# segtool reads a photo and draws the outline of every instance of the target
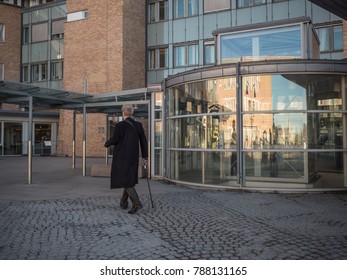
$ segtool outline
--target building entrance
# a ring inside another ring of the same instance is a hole
[[[23,145],[22,140],[22,135],[23,127],[22,123],[13,123],[5,122],[4,124],[3,151],[2,150],[3,155],[21,155],[22,153],[22,149]]]

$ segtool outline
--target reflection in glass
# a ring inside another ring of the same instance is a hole
[[[191,182],[196,183],[202,183],[202,152],[188,151],[171,151],[169,156],[170,164],[170,178],[174,180],[179,180]]]
[[[304,163],[304,153],[300,152],[283,152],[279,151],[275,152],[260,152],[248,152],[244,153],[246,176],[280,178],[289,178],[303,180],[305,176]]]
[[[324,187],[327,178],[331,179],[335,186],[337,181],[329,173],[336,174],[336,179],[341,180],[341,185],[346,184],[343,180],[343,167],[347,158],[345,136],[343,129],[347,120],[344,102],[346,81],[344,76],[334,75],[284,74],[256,75],[242,77],[242,112],[237,112],[237,90],[235,78],[224,78],[177,85],[168,89],[168,129],[167,146],[171,156],[168,178],[195,183],[232,186],[240,178],[245,185],[250,181],[287,182],[302,184],[306,187]],[[243,173],[237,170],[237,151],[240,155]],[[237,127],[238,116],[240,116],[242,127]],[[240,146],[237,145],[237,140],[241,140]],[[195,152],[188,149],[200,149]]]
[[[235,148],[236,142],[236,117],[233,115],[209,115],[207,116],[198,116],[183,118],[172,119],[169,121],[170,147],[175,148],[201,148],[216,149]]]
[[[265,149],[288,148],[298,148],[302,149],[306,147],[307,143],[307,114],[303,113],[278,113],[274,114],[250,114],[244,115],[243,122],[243,134],[244,138],[243,145],[243,149]]]
[[[236,112],[236,82],[235,78],[226,78],[223,79],[204,81],[177,86],[170,89],[169,92],[171,102],[169,110],[170,116],[184,115],[189,114],[193,114],[210,113],[212,109],[219,113],[226,112]]]

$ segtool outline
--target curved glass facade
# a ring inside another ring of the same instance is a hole
[[[334,189],[347,187],[347,149],[346,128],[347,124],[346,95],[346,76],[347,64],[342,62],[304,60],[295,62],[291,61],[252,63],[240,63],[198,70],[171,77],[166,80],[165,139],[166,153],[165,176],[168,180],[191,184],[221,187],[287,189]]]

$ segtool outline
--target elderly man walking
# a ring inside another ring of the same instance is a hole
[[[105,142],[105,148],[114,145],[113,156],[111,171],[111,188],[124,188],[120,202],[120,206],[123,210],[128,208],[128,199],[129,197],[132,204],[132,209],[127,213],[134,214],[143,207],[134,186],[138,183],[139,146],[140,143],[142,158],[147,162],[148,152],[147,139],[143,127],[141,123],[133,119],[134,107],[130,104],[126,104],[122,106],[122,115],[123,121],[116,124],[113,136]]]

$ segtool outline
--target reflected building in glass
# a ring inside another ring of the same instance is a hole
[[[347,63],[341,60],[319,60],[319,38],[310,19],[304,17],[242,27],[217,29],[213,32],[215,45],[216,65],[184,72],[167,78],[165,82],[165,99],[168,103],[165,114],[166,128],[165,175],[170,181],[201,186],[265,190],[289,190],[293,191],[306,190],[337,189],[347,187],[347,141],[345,133],[347,124],[346,97],[346,83]]]

